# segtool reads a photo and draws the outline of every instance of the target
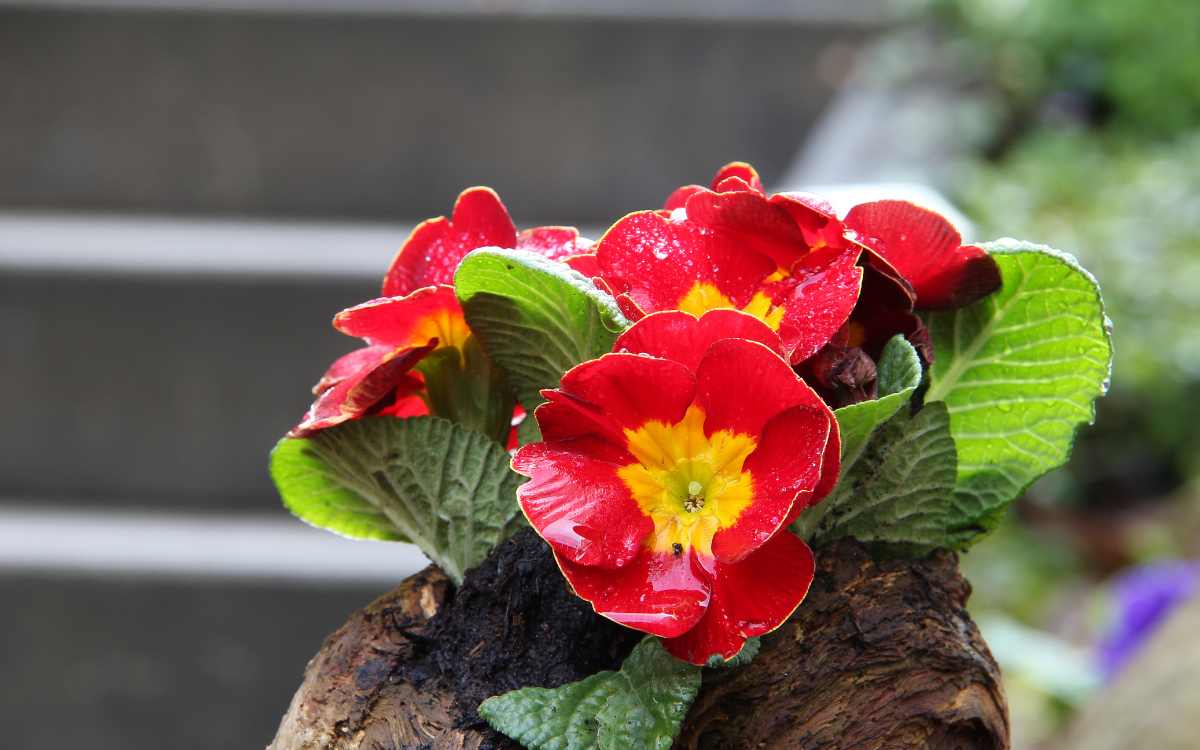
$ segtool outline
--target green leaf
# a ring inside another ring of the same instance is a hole
[[[983,531],[990,530],[1006,506],[1038,478],[1067,461],[1077,429],[1094,420],[1094,400],[1107,391],[1111,362],[1110,327],[1096,282],[1072,257],[1040,245],[1003,240],[984,246],[997,261],[1004,281],[1000,291],[964,309],[930,315],[928,321],[937,355],[925,401],[945,401],[950,415],[950,428],[958,450],[956,501]]]
[[[876,431],[851,471],[843,477],[835,491],[820,504],[803,512],[804,535],[817,546],[848,535],[864,542],[889,544],[917,554],[939,547],[959,547],[975,532],[971,520],[955,503],[955,445],[949,431],[949,418],[944,404],[934,402],[913,416],[907,409],[901,410]]]
[[[840,483],[852,472],[874,430],[887,421],[910,401],[921,379],[921,365],[916,351],[908,341],[898,335],[889,341],[882,352],[878,366],[878,379],[880,398],[839,408],[834,412],[839,424],[842,446]]]
[[[424,378],[425,389],[424,394],[431,413],[487,435],[504,445],[508,442],[514,403],[511,390],[503,381],[501,373],[484,353],[476,336],[469,336],[461,349],[454,347],[443,347],[430,353],[415,367]]]
[[[610,296],[595,288],[590,280],[561,263],[524,250],[479,249],[466,256],[455,275],[455,287],[472,331],[479,337],[488,355],[503,369],[521,404],[530,411],[542,402],[539,390],[557,386],[561,377],[571,367],[609,352],[617,335],[629,325]]]
[[[457,583],[466,570],[482,561],[492,547],[524,525],[514,493],[523,479],[509,468],[509,456],[502,446],[480,433],[438,417],[375,417],[352,421],[305,438],[284,438],[271,453],[271,474],[287,508],[305,522],[351,537],[413,542]]]
[[[761,639],[756,637],[746,640],[741,650],[729,660],[723,660],[719,654],[712,654],[705,666],[709,668],[728,669],[743,666],[752,662],[761,649]]]
[[[524,688],[487,699],[479,707],[479,713],[493,728],[533,750],[625,750],[632,748],[669,749],[700,686],[700,669],[666,654],[657,638],[646,638],[637,645],[618,671],[601,672],[577,682],[555,688]]]
[[[922,375],[921,359],[914,347],[901,335],[896,335],[886,343],[877,365],[877,376],[878,396],[884,397],[917,387],[920,383]]]

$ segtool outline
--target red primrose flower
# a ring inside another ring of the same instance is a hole
[[[714,310],[698,318],[680,311],[647,315],[616,340],[614,352],[575,367],[563,376],[559,389],[542,391],[548,401],[535,412],[544,441],[523,446],[514,457],[513,468],[531,479],[518,490],[519,503],[531,524],[548,543],[571,586],[605,618],[662,637],[668,651],[697,665],[715,654],[731,659],[750,638],[777,628],[802,601],[813,579],[813,557],[806,544],[785,529],[803,508],[820,500],[837,480],[840,452],[839,428],[830,410],[783,358],[778,335],[752,316],[732,310]]]

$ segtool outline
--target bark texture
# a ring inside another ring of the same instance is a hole
[[[1007,711],[997,666],[963,607],[970,591],[951,553],[939,553],[920,561],[875,561],[858,543],[842,542],[818,553],[817,576],[808,598],[791,620],[764,640],[761,652],[751,665],[734,670],[709,670],[676,745],[681,748],[946,748],[1002,750],[1008,747]],[[438,571],[429,567],[359,612],[327,640],[311,662],[270,750],[391,750],[395,748],[478,749],[518,747],[480,722],[475,710],[482,698],[527,685],[556,686],[618,665],[640,637],[597,616],[568,591],[543,542],[530,532],[522,532],[501,546],[454,592]]]

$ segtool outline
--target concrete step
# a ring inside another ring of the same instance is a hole
[[[349,584],[322,587],[219,580],[149,579],[37,574],[0,569],[0,597],[5,603],[3,636],[0,640],[0,717],[5,727],[5,747],[88,748],[111,750],[170,748],[181,750],[264,747],[270,740],[307,663],[323,641],[352,612],[383,592],[384,587]]]
[[[481,183],[496,186],[515,212],[574,223],[600,222],[658,201],[677,184],[704,178],[723,162],[740,157],[763,165],[768,179],[789,160],[836,85],[848,52],[882,22],[881,0],[634,3],[628,0],[528,0],[431,2],[364,0],[320,4],[307,0],[194,0],[13,3],[0,8],[0,206],[317,217],[389,218],[440,214],[462,186]]]
[[[156,507],[277,510],[278,502],[266,473],[267,451],[307,408],[310,387],[330,361],[356,344],[331,329],[329,320],[339,309],[376,296],[383,269],[408,230],[403,226],[324,225],[18,215],[0,213],[0,317],[6,329],[0,340],[0,391],[10,395],[0,427],[0,496],[105,504],[113,500]]]
[[[354,609],[362,606],[428,563],[412,545],[350,541],[307,526],[281,512],[269,515],[172,513],[34,505],[26,498],[10,498],[0,504],[0,589],[5,621],[0,646],[0,720],[5,725],[6,747],[86,747],[95,749],[261,747],[269,741],[309,658]]]

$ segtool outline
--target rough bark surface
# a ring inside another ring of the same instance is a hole
[[[963,607],[969,592],[953,554],[940,553],[919,561],[874,561],[862,546],[845,541],[819,553],[817,576],[807,600],[787,625],[763,639],[763,649],[751,665],[734,670],[706,670],[704,684],[675,745],[681,748],[948,748],[1002,750],[1008,747],[1007,711],[996,664]],[[522,532],[501,546],[454,593],[438,571],[429,567],[359,612],[327,640],[311,662],[270,750],[500,749],[517,747],[479,721],[475,710],[482,698],[527,685],[556,686],[620,664],[639,636],[597,617],[568,591],[543,542],[530,532]]]

